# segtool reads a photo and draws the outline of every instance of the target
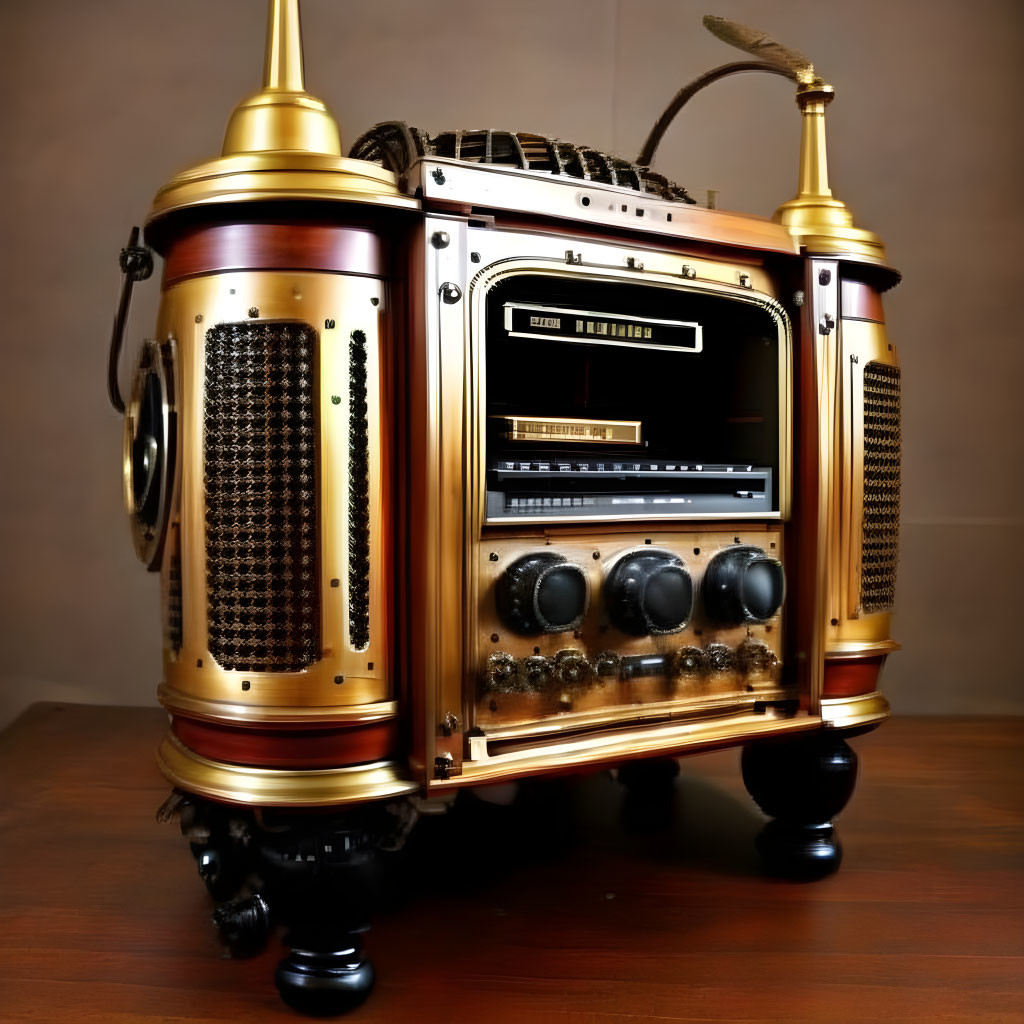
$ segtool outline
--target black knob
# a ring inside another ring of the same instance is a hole
[[[588,597],[588,580],[583,570],[560,555],[541,551],[521,557],[507,568],[497,583],[496,600],[499,615],[509,628],[520,634],[554,633],[573,629],[578,626],[586,610]]]
[[[611,621],[623,632],[638,636],[674,633],[683,628],[689,620],[693,603],[693,590],[691,578],[681,560],[669,551],[646,550],[627,554],[617,562],[609,574],[605,586],[605,599]]]
[[[782,564],[759,548],[751,546],[735,546],[721,551],[710,560],[705,572],[702,589],[705,610],[709,618],[718,625],[727,626],[764,622],[774,616],[783,602],[785,591],[785,579]]]

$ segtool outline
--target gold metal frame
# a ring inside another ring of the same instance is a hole
[[[828,626],[827,657],[853,657],[887,653],[900,647],[890,637],[891,612],[886,611],[864,614],[859,607],[864,487],[863,380],[865,365],[874,362],[898,366],[896,348],[888,340],[884,324],[854,319],[844,319],[840,321],[839,380],[841,429],[837,432],[835,452],[840,517],[832,532],[831,558],[833,567],[830,622],[837,619],[837,624]]]
[[[169,710],[196,715],[291,722],[312,715],[329,718],[334,709],[389,701],[390,695],[386,584],[379,571],[382,548],[381,412],[380,317],[386,298],[382,282],[371,278],[311,272],[261,271],[224,273],[187,279],[171,286],[164,294],[159,320],[160,334],[174,334],[179,340],[180,512],[183,615],[182,646],[176,657],[165,650],[165,686],[160,695]],[[291,673],[226,671],[218,666],[208,650],[207,629],[203,414],[206,330],[213,324],[247,320],[250,307],[257,307],[260,321],[302,320],[319,329],[319,364],[317,372],[320,442],[318,521],[320,534],[321,657],[306,669]],[[370,578],[370,646],[364,650],[354,649],[348,639],[348,547],[347,526],[348,338],[356,329],[366,332],[369,420],[371,565],[378,568]]]

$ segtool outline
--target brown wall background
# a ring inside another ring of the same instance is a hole
[[[216,154],[233,104],[259,85],[264,26],[261,0],[104,0],[1,3],[0,284],[0,437],[0,722],[37,699],[152,704],[159,671],[158,583],[135,563],[120,498],[120,424],[105,398],[105,359],[118,286],[117,253],[133,223],[141,223],[154,191],[177,169]],[[897,712],[1024,712],[1019,614],[1022,586],[1024,349],[1019,308],[1024,166],[1019,100],[1024,91],[1024,8],[1018,0],[861,0],[855,3],[722,0],[713,12],[755,25],[811,56],[838,93],[828,118],[832,188],[854,209],[858,224],[880,232],[906,281],[886,300],[890,330],[905,369],[903,543],[895,633],[905,647],[886,667],[884,686]],[[657,115],[684,80],[738,55],[701,29],[704,0],[443,0],[305,0],[307,87],[333,107],[346,144],[378,120],[400,118],[427,129],[494,127],[538,131],[633,157]],[[739,76],[698,97],[671,128],[656,167],[694,190],[720,189],[719,206],[767,215],[794,191],[799,125],[790,84],[769,76]],[[133,344],[153,328],[158,275],[140,287],[128,336]]]

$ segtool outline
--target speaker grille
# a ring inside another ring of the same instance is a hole
[[[369,523],[369,471],[366,334],[358,329],[350,335],[349,482],[348,534],[349,548],[349,632],[351,645],[358,650],[365,650],[369,644],[369,594],[370,572]]]
[[[176,656],[180,651],[182,644],[182,623],[183,619],[181,562],[180,555],[180,534],[176,523],[171,528],[171,539],[172,547],[167,570],[166,621],[165,644]]]
[[[864,499],[862,533],[861,611],[866,614],[892,608],[898,552],[901,456],[900,369],[895,366],[873,362],[865,366],[863,399],[864,475]]]
[[[317,658],[320,634],[316,515],[316,453],[314,383],[315,332],[309,325],[297,322],[253,323],[220,324],[207,332],[205,392],[205,481],[208,625],[210,653],[223,668],[247,671],[293,671],[309,665]]]

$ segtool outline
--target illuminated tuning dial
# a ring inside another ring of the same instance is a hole
[[[782,564],[759,548],[751,546],[737,546],[725,549],[714,556],[709,563],[705,572],[702,589],[704,605],[708,618],[718,625],[727,626],[765,622],[772,618],[781,606],[785,593],[785,579]]]
[[[681,630],[689,620],[693,603],[693,589],[691,577],[680,559],[669,551],[645,550],[627,554],[616,563],[609,574],[604,589],[606,605],[613,624],[623,632],[637,636],[670,634]]]
[[[506,569],[496,585],[497,612],[509,628],[520,634],[553,633],[576,629],[586,611],[588,599],[588,580],[583,570],[560,555],[549,552],[538,552],[521,557]]]

